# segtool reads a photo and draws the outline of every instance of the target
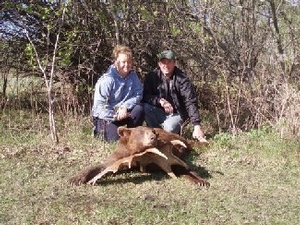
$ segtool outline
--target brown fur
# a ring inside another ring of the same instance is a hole
[[[120,159],[143,151],[148,148],[153,147],[157,145],[157,135],[154,129],[150,129],[146,127],[141,126],[136,129],[121,127],[118,128],[118,133],[120,137],[118,143],[114,152],[108,156],[108,158],[103,162],[86,169],[81,172],[76,176],[70,179],[70,183],[77,185],[86,183],[91,179],[98,174],[103,170],[110,164]]]
[[[89,168],[81,172],[76,176],[70,179],[70,183],[77,185],[86,183],[110,165],[119,160],[145,151],[147,149],[154,147],[160,149],[171,149],[171,154],[179,158],[179,160],[183,159],[186,154],[190,153],[192,146],[191,142],[176,134],[170,133],[158,128],[152,128],[144,127],[130,128],[120,127],[118,130],[120,137],[115,151],[102,163]],[[142,159],[133,160],[131,168],[139,167],[140,165],[142,170],[153,171],[161,168],[164,163],[158,156],[153,156],[153,153],[147,153],[148,155],[144,155]],[[190,171],[188,167],[176,166],[173,172],[177,175],[182,175],[186,177],[190,180],[199,185],[209,185],[199,176],[193,176],[197,172]],[[178,140],[184,143],[188,147],[176,146],[176,147],[171,144],[171,140]]]
[[[180,158],[183,158],[191,152],[193,144],[192,141],[188,140],[177,134],[168,132],[162,129],[158,128],[154,128],[155,133],[158,135],[158,139],[157,148],[159,148],[164,145],[168,143],[173,140],[179,140],[183,142],[187,147],[188,148],[181,147],[183,146],[178,146],[177,148],[173,148],[173,154]]]

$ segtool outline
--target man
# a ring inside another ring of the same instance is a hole
[[[92,111],[94,126],[94,135],[102,137],[104,140],[109,142],[118,140],[119,136],[116,129],[120,126],[134,127],[143,125],[144,115],[143,107],[139,104],[142,99],[143,87],[136,73],[132,70],[133,60],[132,51],[128,46],[118,45],[113,50],[114,63],[109,67],[107,72],[100,77],[95,86],[94,101]]]
[[[204,134],[200,126],[200,121],[201,123],[199,112],[198,100],[191,82],[185,73],[176,66],[176,58],[174,52],[170,50],[165,50],[158,55],[158,68],[157,68],[146,75],[144,82],[143,103],[144,101],[145,121],[148,127],[160,127],[169,132],[180,133],[180,128],[182,123],[189,119],[193,126],[193,138],[197,139],[201,142],[207,142],[204,137]]]

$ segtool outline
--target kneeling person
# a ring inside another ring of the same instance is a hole
[[[119,136],[117,132],[117,128],[125,125],[129,128],[140,126],[143,124],[144,118],[144,114],[143,107],[139,104],[142,99],[143,91],[143,87],[136,73],[132,69],[132,52],[130,47],[117,45],[113,50],[113,54],[115,61],[108,69],[108,71],[100,77],[95,86],[94,99],[92,112],[94,127],[94,135],[102,137],[104,140],[109,142],[118,140]]]
[[[143,97],[145,116],[145,121],[148,127],[162,128],[166,131],[179,134],[181,125],[184,122],[189,119],[194,126],[193,137],[201,141],[205,141],[203,132],[200,126],[200,118],[198,100],[193,85],[185,73],[176,66],[176,58],[174,52],[170,50],[165,50],[159,54],[158,59],[158,68],[157,68],[150,72],[145,76]]]

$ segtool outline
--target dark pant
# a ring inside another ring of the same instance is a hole
[[[117,132],[118,127],[127,125],[126,126],[129,128],[137,127],[138,126],[142,126],[144,119],[144,111],[142,106],[141,105],[137,105],[131,110],[130,115],[130,117],[120,121],[108,121],[95,117],[93,118],[94,130],[94,136],[96,137],[100,137],[109,142],[116,141],[120,138]]]

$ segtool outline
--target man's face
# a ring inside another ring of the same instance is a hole
[[[117,60],[116,60],[115,64],[119,73],[122,77],[126,77],[132,69],[132,58],[131,58],[126,54],[120,53],[118,56]]]
[[[168,77],[172,76],[176,62],[175,64],[175,60],[163,59],[161,59],[158,63],[160,69],[164,75]]]

